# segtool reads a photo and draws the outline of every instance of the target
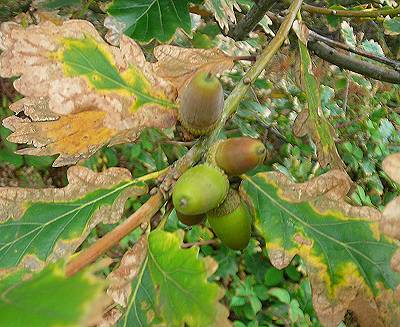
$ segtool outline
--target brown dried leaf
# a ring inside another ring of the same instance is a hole
[[[382,164],[382,168],[386,173],[392,179],[397,183],[400,183],[400,153],[396,153],[388,156],[383,160]]]
[[[0,28],[0,43],[5,50],[0,57],[0,75],[4,77],[22,76],[14,82],[15,89],[27,97],[12,105],[12,110],[16,112],[24,111],[28,119],[10,118],[4,123],[16,132],[9,137],[13,142],[32,144],[38,148],[23,152],[36,155],[61,154],[53,165],[57,166],[75,163],[81,158],[87,158],[103,145],[130,142],[134,141],[144,127],[155,127],[162,128],[175,126],[176,118],[175,108],[176,90],[171,84],[155,75],[151,64],[147,62],[139,46],[130,38],[122,36],[119,48],[108,45],[99,35],[93,25],[86,21],[70,20],[59,26],[49,21],[30,26],[25,29],[16,23],[3,23]],[[91,62],[85,58],[97,58]]]
[[[232,68],[234,64],[232,57],[226,55],[218,49],[212,49],[208,50],[204,49],[197,49],[181,48],[176,46],[166,45],[162,45],[155,48],[154,54],[158,62],[154,64],[154,71],[159,76],[173,84],[178,91],[180,93],[196,73],[201,71],[210,72],[214,74],[223,73],[223,72]]]
[[[388,235],[399,240],[400,238],[400,197],[396,197],[396,198],[389,202],[386,206],[383,212],[383,218],[380,224],[380,227],[383,232]]]

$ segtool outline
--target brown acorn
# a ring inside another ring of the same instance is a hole
[[[188,226],[192,226],[198,224],[199,224],[205,219],[205,215],[204,214],[192,215],[186,215],[176,210],[176,215],[180,222]]]
[[[245,249],[250,239],[251,233],[251,217],[246,205],[242,201],[238,192],[234,189],[230,189],[227,196],[222,204],[217,208],[210,211],[206,214],[208,221],[214,232],[222,242],[222,243],[231,248],[237,250]]]
[[[221,84],[217,78],[210,73],[204,72],[198,72],[191,80],[182,93],[179,111],[179,118],[182,125],[195,136],[209,134],[216,126],[222,115],[224,103],[223,89]]]
[[[223,140],[216,143],[211,149],[208,156],[209,161],[223,170],[229,175],[240,175],[252,169],[253,169],[264,161],[266,154],[266,149],[263,143],[259,140],[248,137],[239,137]]]

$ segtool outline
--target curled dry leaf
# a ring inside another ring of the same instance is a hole
[[[304,183],[294,183],[283,174],[271,172],[258,174],[251,177],[246,177],[241,187],[241,193],[251,205],[256,227],[265,239],[270,259],[273,265],[281,269],[287,266],[295,255],[301,256],[305,263],[312,287],[314,307],[322,324],[328,327],[337,326],[349,309],[353,312],[362,326],[395,326],[400,317],[399,296],[400,275],[392,269],[397,265],[398,243],[380,231],[381,212],[369,207],[358,207],[352,206],[344,201],[351,184],[346,173],[340,170],[333,170]]]
[[[382,163],[382,167],[386,174],[397,183],[400,183],[400,153],[396,153],[388,156],[384,159]]]
[[[200,71],[210,72],[214,74],[223,73],[223,72],[232,68],[234,64],[232,57],[226,55],[218,49],[204,50],[206,49],[197,49],[181,48],[176,46],[166,45],[162,45],[155,48],[154,53],[155,56],[158,61],[154,65],[154,70],[157,75],[167,80],[175,86],[179,94],[193,77],[193,75]]]
[[[106,223],[116,223],[122,215],[127,197],[132,198],[147,193],[147,188],[144,184],[139,185],[133,180],[129,171],[123,168],[111,168],[101,173],[96,173],[84,167],[74,166],[67,170],[68,186],[58,189],[54,188],[40,189],[10,188],[0,188],[0,226],[2,233],[0,233],[0,271],[17,265],[21,265],[30,269],[40,268],[44,262],[50,262],[69,255],[74,252],[96,225],[101,222]]]
[[[132,40],[122,35],[119,48],[108,45],[99,35],[93,25],[86,21],[70,20],[58,26],[49,21],[26,28],[14,23],[3,23],[0,28],[0,43],[5,50],[0,57],[0,76],[5,77],[21,76],[14,83],[15,89],[27,98],[12,105],[12,110],[19,112],[23,111],[28,118],[10,117],[5,120],[4,124],[15,132],[9,137],[13,142],[31,144],[37,147],[22,150],[24,154],[42,155],[61,154],[53,166],[58,166],[76,163],[79,159],[88,157],[104,145],[121,143],[134,141],[144,127],[173,127],[176,121],[175,105],[176,91],[172,85],[154,74],[152,65],[147,62],[139,46]]]

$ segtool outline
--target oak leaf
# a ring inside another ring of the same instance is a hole
[[[338,326],[348,309],[353,312],[362,326],[395,326],[400,317],[399,296],[400,275],[393,268],[399,260],[399,248],[397,242],[380,231],[381,213],[373,208],[352,206],[343,200],[349,191],[351,184],[346,173],[340,170],[333,170],[304,183],[294,183],[283,174],[274,172],[260,173],[251,177],[246,177],[241,186],[241,193],[250,205],[255,219],[255,226],[264,238],[271,262],[276,267],[281,269],[287,266],[295,255],[299,255],[305,263],[312,287],[314,307],[322,324],[328,327]]]
[[[29,148],[21,151],[25,154],[44,155],[60,154],[53,166],[58,166],[76,163],[80,158],[87,158],[102,146],[134,141],[144,127],[166,128],[174,126],[176,119],[175,105],[176,91],[171,84],[155,75],[151,64],[147,62],[140,48],[132,39],[122,36],[119,48],[108,45],[100,36],[92,24],[86,21],[72,20],[56,25],[49,21],[26,28],[14,23],[3,23],[0,28],[0,43],[5,50],[0,57],[0,76],[5,77],[21,76],[14,82],[15,89],[27,98],[12,105],[11,109],[17,113],[23,111],[27,117],[23,119],[18,117],[7,118],[4,124],[15,132],[9,137],[13,142],[32,144],[38,149]]]

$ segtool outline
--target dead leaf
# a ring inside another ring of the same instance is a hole
[[[0,75],[4,77],[21,76],[14,83],[15,89],[27,97],[12,105],[12,111],[23,112],[30,118],[23,120],[16,118],[6,120],[5,124],[16,132],[9,137],[13,142],[32,144],[38,148],[23,152],[37,155],[62,154],[53,165],[57,166],[76,163],[80,158],[87,158],[103,145],[130,142],[134,141],[144,127],[173,127],[176,121],[176,90],[169,82],[155,75],[152,65],[147,62],[139,46],[130,38],[122,36],[119,48],[108,45],[100,36],[92,24],[81,20],[70,20],[59,26],[47,20],[38,25],[32,25],[25,29],[16,23],[3,23],[0,28],[0,43],[5,50],[0,57]]]
[[[382,164],[382,168],[389,177],[395,181],[395,182],[400,184],[400,153],[396,153],[388,156],[383,160]]]
[[[383,232],[388,235],[399,240],[400,240],[400,197],[396,197],[396,198],[389,202],[385,207],[383,214],[383,218],[380,224],[380,227]]]
[[[204,49],[196,49],[184,48],[168,45],[162,45],[155,48],[154,53],[155,56],[158,61],[154,65],[154,70],[158,76],[159,76],[173,84],[178,91],[179,94],[197,72],[210,72],[214,74],[223,73],[223,72],[232,68],[234,64],[232,57],[226,55],[218,49],[212,49],[208,50]]]
[[[131,293],[131,283],[138,273],[147,254],[147,236],[142,236],[136,244],[124,254],[119,266],[108,275],[107,279],[110,283],[107,293],[115,302],[124,307],[126,307]]]

